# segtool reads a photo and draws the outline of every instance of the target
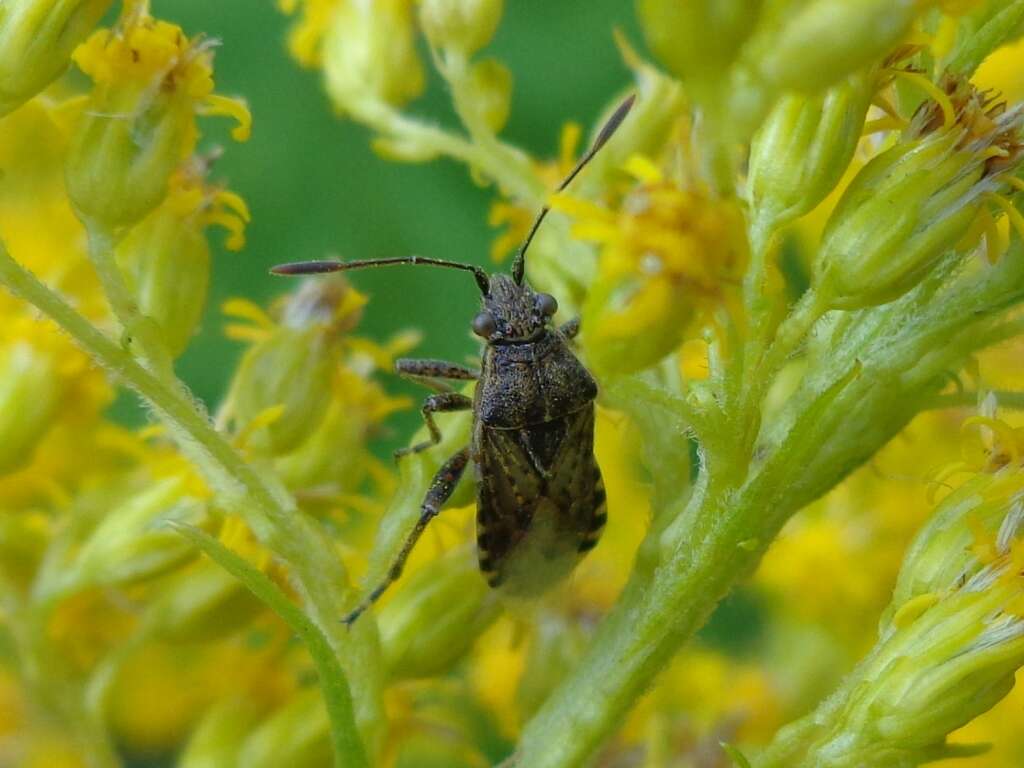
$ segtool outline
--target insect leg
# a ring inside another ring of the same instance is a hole
[[[473,404],[472,399],[462,394],[450,392],[444,392],[427,397],[421,409],[422,415],[430,433],[430,439],[412,446],[398,449],[394,454],[396,459],[408,454],[420,452],[440,442],[442,435],[433,418],[434,413],[470,410]]]
[[[559,330],[567,340],[572,340],[578,335],[581,325],[581,321],[579,317],[575,317],[559,327]]]
[[[395,372],[402,377],[421,384],[440,392],[452,391],[450,386],[438,380],[474,380],[478,378],[480,372],[458,364],[440,360],[428,359],[408,359],[404,358],[395,361]]]
[[[467,446],[450,458],[439,470],[433,479],[422,504],[420,516],[383,581],[368,594],[357,607],[342,620],[345,624],[350,625],[385,592],[388,586],[399,578],[403,570],[406,560],[428,524],[439,512],[441,508],[451,496],[469,461],[469,450]]]

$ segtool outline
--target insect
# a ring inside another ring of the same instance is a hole
[[[280,265],[271,271],[280,275],[316,274],[368,267],[407,264],[447,267],[472,272],[482,295],[482,308],[472,322],[473,332],[485,342],[479,370],[441,360],[405,359],[396,360],[396,373],[437,390],[424,401],[421,411],[430,436],[427,441],[396,451],[396,457],[428,449],[442,440],[435,413],[473,411],[471,442],[440,466],[422,503],[420,516],[383,581],[343,620],[350,625],[401,575],[406,559],[431,520],[438,515],[470,463],[475,467],[478,563],[490,586],[516,596],[536,595],[567,575],[599,539],[606,520],[604,484],[593,451],[595,381],[569,346],[581,327],[577,318],[557,328],[551,321],[559,305],[550,294],[535,292],[524,279],[527,249],[550,208],[544,206],[536,218],[513,263],[511,274],[488,275],[478,266],[416,256],[353,261],[311,261]],[[626,117],[635,99],[631,95],[610,116],[585,154],[557,189],[562,191],[606,143]],[[478,381],[471,399],[441,381]]]

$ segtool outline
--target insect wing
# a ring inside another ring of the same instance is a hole
[[[508,593],[528,595],[541,592],[570,572],[581,555],[597,544],[605,519],[603,483],[593,453],[594,408],[585,407],[560,419],[519,430],[502,430],[478,426],[478,479],[478,546],[481,568],[492,586],[502,586]]]

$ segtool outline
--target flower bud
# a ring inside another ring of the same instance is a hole
[[[142,622],[153,626],[159,638],[176,642],[210,642],[226,635],[235,633],[262,610],[263,606],[237,579],[210,561],[202,560],[193,567],[173,573],[146,609]]]
[[[813,0],[799,7],[794,17],[785,21],[779,33],[767,44],[761,47],[762,54],[756,66],[761,76],[778,90],[794,90],[811,91],[829,86],[883,58],[904,38],[924,4],[916,0]]]
[[[282,707],[250,731],[237,755],[237,764],[249,768],[278,768],[284,764],[292,768],[318,768],[332,763],[329,723],[322,696],[318,688],[310,687],[297,693]]]
[[[31,461],[35,447],[52,424],[64,390],[58,371],[57,361],[49,351],[24,341],[15,340],[0,348],[0,473],[7,473],[17,469]]]
[[[671,280],[662,280],[653,275],[649,278],[600,275],[590,288],[582,310],[582,322],[585,329],[581,342],[588,361],[598,372],[635,372],[658,362],[681,344],[695,315],[694,309],[674,290]]]
[[[358,320],[358,308],[353,309],[352,302],[362,303],[365,299],[341,280],[319,279],[306,281],[296,293],[286,298],[281,309],[281,321],[246,352],[237,370],[229,396],[229,408],[249,447],[262,454],[280,455],[298,448],[320,425],[330,402],[335,381],[339,335]]]
[[[487,44],[495,33],[503,12],[503,0],[422,0],[420,4],[420,25],[431,44],[439,48],[457,50],[467,55],[475,52]]]
[[[451,551],[414,572],[378,612],[378,621],[385,664],[392,678],[428,677],[445,671],[460,658],[500,613],[500,608],[480,574],[474,557],[463,547]]]
[[[205,307],[210,274],[210,250],[204,230],[209,223],[218,223],[228,228],[231,233],[226,246],[231,250],[238,250],[244,241],[243,230],[249,214],[239,197],[228,192],[205,187],[200,181],[181,176],[182,182],[172,181],[168,198],[127,234],[117,247],[116,258],[141,312],[155,321],[164,344],[173,357],[180,355],[186,348],[200,322]]]
[[[241,141],[248,137],[250,116],[243,104],[213,94],[212,56],[209,44],[189,39],[177,25],[157,21],[136,11],[115,30],[100,30],[74,52],[74,61],[95,83],[74,136],[66,170],[67,191],[80,218],[111,229],[135,223],[164,199],[172,171],[193,152],[198,137],[195,114],[227,114],[240,121],[232,136]]]
[[[339,110],[354,112],[377,108],[382,104],[396,106],[403,104],[421,93],[424,86],[424,74],[415,48],[414,33],[409,0],[376,0],[372,3],[345,3],[338,9],[322,44],[323,65],[327,91]]]
[[[111,5],[111,0],[22,0],[0,4],[0,116],[5,115],[42,90],[65,70],[71,58],[71,53],[93,29]]]
[[[945,596],[884,638],[854,674],[856,681],[835,717],[834,726],[813,752],[807,764],[837,766],[915,764],[938,757],[948,735],[993,706],[1013,688],[1015,671],[1024,663],[1024,619],[1015,612],[1023,594],[1019,565],[1005,562],[985,569],[961,588]]]
[[[488,58],[475,63],[471,66],[464,84],[465,108],[472,111],[476,121],[485,125],[495,134],[504,127],[509,115],[512,81],[512,76],[508,68],[495,59]]]
[[[892,600],[882,619],[883,629],[898,617],[903,607],[924,596],[944,593],[969,580],[986,565],[985,560],[1006,554],[1019,525],[1021,502],[1013,496],[1022,486],[1019,476],[981,474],[973,478],[941,501],[928,522],[907,550],[894,591]],[[979,553],[979,536],[994,543],[990,552]]]
[[[196,524],[205,513],[202,502],[185,494],[185,481],[178,477],[168,477],[129,497],[104,513],[101,521],[82,544],[68,570],[62,574],[62,584],[77,587],[118,584],[148,578],[173,567],[192,554],[193,547],[179,535],[159,525],[161,519],[176,519]]]
[[[1010,147],[1017,135],[1021,112],[1008,113],[993,121],[988,134],[974,139],[958,126],[902,142],[870,161],[851,182],[826,225],[815,269],[814,285],[831,308],[852,309],[889,302],[912,288],[944,254],[956,247],[983,206],[983,194],[998,187],[998,176],[1019,162],[1020,149]],[[993,150],[999,150],[1001,166],[997,169],[992,164]]]
[[[750,157],[749,185],[753,219],[761,225],[774,228],[790,222],[812,210],[833,190],[852,159],[858,143],[872,96],[872,79],[864,73],[852,76],[825,91],[810,95],[791,93],[780,98],[753,140]]]
[[[258,721],[260,708],[249,700],[238,697],[219,702],[207,711],[192,732],[184,749],[176,764],[180,768],[222,768],[236,763],[240,746]]]
[[[646,159],[635,155],[625,167],[643,183],[626,195],[615,212],[559,194],[552,201],[552,208],[574,216],[573,232],[577,237],[602,243],[598,276],[590,288],[582,310],[582,345],[589,361],[598,372],[629,373],[652,365],[677,348],[698,311],[721,301],[723,287],[739,277],[748,252],[742,215],[731,203],[680,187],[664,176],[658,167]]]
[[[705,80],[720,77],[734,60],[756,24],[761,7],[761,0],[693,0],[686,2],[671,0],[639,0],[638,15],[647,39],[654,52],[665,63],[669,70],[684,80]]]

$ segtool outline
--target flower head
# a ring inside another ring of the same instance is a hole
[[[986,196],[999,190],[1022,159],[1021,133],[1024,110],[1004,111],[983,95],[976,94],[969,84],[946,84],[952,96],[921,107],[902,141],[869,162],[855,177],[829,219],[815,267],[815,283],[826,301],[833,307],[848,309],[884,303],[895,299],[917,284],[942,256],[958,247],[987,203]]]
[[[746,244],[739,210],[726,201],[716,200],[696,190],[681,188],[648,159],[636,156],[626,166],[637,182],[614,210],[561,194],[553,199],[552,208],[571,215],[574,236],[600,244],[599,272],[583,308],[584,344],[589,359],[598,369],[635,370],[658,361],[681,343],[690,319],[700,311],[716,306],[746,261]]]
[[[164,199],[172,172],[194,151],[199,137],[195,115],[228,115],[238,121],[232,137],[243,142],[250,134],[251,116],[243,102],[215,94],[212,72],[212,44],[200,38],[190,39],[178,26],[151,18],[142,6],[129,6],[117,27],[98,31],[74,53],[74,61],[94,81],[94,89],[86,103],[67,166],[68,193],[80,216],[112,228],[134,223]]]

